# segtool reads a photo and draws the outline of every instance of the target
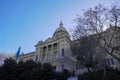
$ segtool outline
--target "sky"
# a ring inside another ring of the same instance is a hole
[[[77,16],[75,15],[81,15],[83,9],[88,9],[97,5],[100,3],[108,6],[115,3],[115,2],[120,3],[120,0],[0,0],[0,53],[8,53],[15,54],[20,46],[21,46],[21,52],[27,53],[30,52],[35,51],[35,47],[34,47],[37,43],[38,41],[43,40],[43,41],[50,37],[52,37],[52,35],[54,32],[59,26],[60,21],[62,20],[64,27],[70,32],[72,27],[74,26],[73,21]]]

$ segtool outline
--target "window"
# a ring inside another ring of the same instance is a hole
[[[37,54],[35,60],[37,63],[38,59],[38,55]]]
[[[107,64],[110,65],[110,62],[108,58],[107,60]]]
[[[76,70],[78,70],[78,66],[76,64]]]
[[[76,64],[76,70],[80,69],[80,65],[78,64]]]
[[[110,65],[114,65],[114,61],[113,58],[111,58],[107,60],[107,64]]]
[[[62,71],[64,71],[64,65],[62,63]]]
[[[58,71],[56,70],[56,66],[52,67],[54,68],[54,72]]]
[[[114,60],[111,58],[110,60],[112,61],[110,61],[113,66],[114,64]]]
[[[64,56],[64,49],[62,49],[62,56]]]

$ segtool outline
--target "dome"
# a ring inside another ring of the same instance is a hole
[[[58,27],[55,32],[55,33],[60,31],[64,31],[67,32],[65,28],[63,27]]]
[[[67,31],[63,26],[63,25],[62,21],[61,21],[58,28],[56,29],[54,33],[60,32],[63,31],[69,33]]]
[[[58,32],[63,31],[67,32],[67,30],[63,27],[63,23],[61,21],[59,25],[60,26],[56,29],[55,33]]]
[[[58,28],[56,29],[53,35],[54,38],[59,38],[64,37],[67,36],[65,37],[70,37],[69,33],[67,31],[63,26],[63,25],[62,21],[61,21]]]

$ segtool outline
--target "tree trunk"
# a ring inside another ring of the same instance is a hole
[[[103,80],[105,80],[106,72],[105,66],[103,69]]]

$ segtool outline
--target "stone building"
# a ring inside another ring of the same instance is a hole
[[[77,40],[73,41],[71,41],[70,36],[66,29],[63,26],[62,22],[60,22],[59,27],[56,29],[51,38],[49,38],[44,41],[42,41],[42,40],[38,42],[35,46],[35,50],[36,51],[25,54],[22,53],[19,58],[21,60],[25,61],[31,59],[37,62],[45,63],[49,63],[53,65],[51,66],[54,66],[56,71],[64,71],[62,70],[66,69],[72,72],[75,71],[75,74],[79,74],[84,72],[86,71],[85,67],[83,67],[79,64],[78,64],[76,59],[74,58],[75,56],[73,57],[71,50],[71,44],[76,43],[74,42],[78,42]],[[106,63],[110,66],[116,68],[120,68],[120,66],[118,62],[111,56],[107,54],[103,57],[106,57],[107,61]],[[108,31],[112,29],[107,29],[109,30],[105,31],[104,35],[106,35],[105,38],[109,39],[108,36],[109,38],[111,34],[111,31]],[[117,52],[117,55],[119,56],[120,52]],[[119,40],[117,41],[118,42],[119,42]],[[99,51],[101,50],[96,50]],[[108,33],[106,33],[107,31]],[[108,34],[109,32],[110,34]],[[117,34],[119,34],[118,32]],[[120,36],[119,37],[120,39]],[[116,41],[115,39],[114,40]]]
[[[60,22],[59,27],[54,31],[56,32],[54,32],[52,37],[47,39],[48,40],[43,41],[39,41],[35,46],[35,51],[27,54],[21,54],[19,59],[23,60],[24,61],[31,59],[37,62],[45,63],[49,63],[53,65],[51,66],[54,66],[57,72],[58,71],[64,71],[62,70],[66,69],[70,71],[75,71],[75,63],[76,61],[72,56],[70,48],[71,41],[70,36],[66,29],[63,26],[62,22]]]

